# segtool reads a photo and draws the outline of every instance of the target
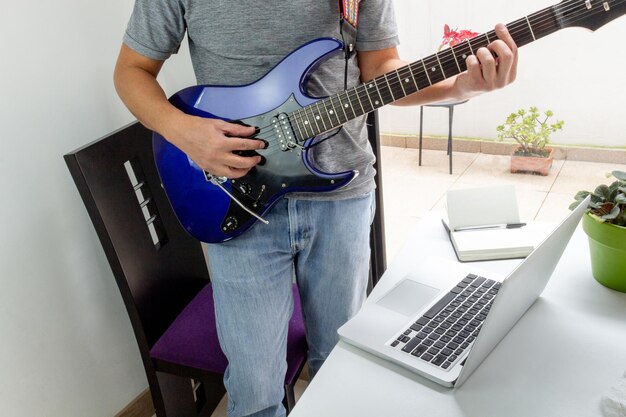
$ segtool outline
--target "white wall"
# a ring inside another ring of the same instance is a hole
[[[0,38],[2,42],[0,69],[0,267],[0,416],[21,417],[111,417],[147,386],[132,332],[122,302],[98,240],[61,156],[133,120],[114,94],[111,75],[124,28],[132,6],[132,0],[2,0],[0,11]],[[511,109],[530,104],[550,107],[568,123],[560,141],[622,146],[626,143],[623,129],[625,85],[623,78],[625,53],[618,47],[626,32],[624,19],[592,35],[572,29],[523,49],[519,83],[507,90],[472,101],[458,110],[457,135],[491,137],[495,126]],[[526,2],[439,0],[397,0],[403,41],[402,55],[416,59],[433,52],[444,24],[487,31],[496,20],[510,21],[546,4],[536,0]],[[162,78],[169,94],[194,82],[186,48],[165,67]],[[393,109],[383,112],[384,127],[387,132],[414,132],[416,110]],[[436,116],[429,115],[427,132],[444,134],[445,117],[439,117],[440,128],[435,129]]]
[[[112,83],[112,72],[124,29],[132,7],[132,0],[36,0],[2,1],[0,8],[0,37],[2,44],[0,59],[0,266],[0,417],[111,417],[147,387],[136,343],[117,288],[90,221],[63,160],[62,155],[130,122],[132,118],[115,95]],[[163,78],[170,93],[195,82],[184,52],[165,68]]]
[[[623,125],[626,114],[626,53],[621,45],[626,33],[626,17],[621,17],[595,32],[577,28],[568,28],[521,48],[517,82],[507,88],[488,95],[483,95],[455,109],[454,136],[495,139],[497,125],[502,123],[508,114],[520,108],[535,105],[543,110],[552,109],[557,117],[565,121],[564,129],[553,136],[554,143],[620,147],[626,147],[626,130]],[[496,22],[509,23],[557,2],[549,0],[507,1],[501,0],[395,0],[401,38],[400,54],[403,58],[412,62],[434,53],[441,39],[444,24],[448,23],[452,28],[469,29],[482,33],[492,29]],[[388,106],[381,110],[381,130],[387,133],[418,134],[419,109]],[[425,109],[425,134],[447,135],[447,110]]]

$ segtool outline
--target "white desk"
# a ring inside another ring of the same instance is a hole
[[[306,390],[290,417],[351,417],[421,416],[430,417],[505,417],[600,416],[599,401],[603,393],[616,382],[626,369],[626,295],[603,287],[592,278],[586,237],[579,225],[543,294],[465,383],[458,389],[446,389],[406,370],[342,342],[336,346],[314,380]],[[456,259],[437,216],[431,214],[418,224],[407,243],[388,269],[368,300],[376,299],[415,267],[421,259],[446,258],[450,260]],[[505,273],[511,270],[519,261],[473,263],[482,270]]]

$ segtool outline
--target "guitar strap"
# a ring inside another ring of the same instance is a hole
[[[340,33],[344,47],[345,66],[344,71],[344,90],[347,90],[348,68],[350,58],[356,51],[355,47],[358,18],[358,13],[360,0],[338,0],[340,19]],[[338,134],[344,127],[340,127],[334,131],[334,132],[309,146],[309,149],[316,146]],[[345,40],[348,36],[349,40]]]
[[[341,18],[352,26],[356,31],[358,20],[359,5],[361,0],[339,0],[339,10]]]
[[[339,0],[339,15],[341,19],[339,22],[339,31],[341,34],[341,39],[344,45],[344,50],[347,60],[355,53],[356,36],[357,24],[359,20],[359,5],[362,0]]]
[[[338,0],[340,19],[340,32],[344,46],[344,53],[346,61],[344,79],[344,90],[347,89],[347,81],[348,63],[350,58],[355,52],[355,48],[357,29],[359,7],[361,0]]]

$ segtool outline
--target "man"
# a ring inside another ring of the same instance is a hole
[[[285,414],[282,405],[287,326],[292,310],[291,282],[295,273],[301,297],[308,341],[310,373],[313,377],[338,339],[335,331],[357,311],[363,301],[369,267],[369,229],[374,213],[374,157],[368,143],[363,117],[346,123],[340,133],[312,149],[314,162],[326,172],[359,170],[360,175],[347,186],[329,193],[291,194],[277,203],[267,215],[268,225],[258,223],[244,234],[228,242],[208,245],[209,263],[214,290],[218,331],[221,347],[230,361],[224,382],[229,395],[228,416],[277,416]],[[262,160],[259,156],[239,156],[234,151],[263,149],[265,142],[251,138],[256,128],[186,115],[170,104],[156,79],[164,61],[176,51],[187,32],[194,69],[199,84],[244,85],[259,79],[292,50],[313,39],[321,37],[340,37],[337,0],[298,0],[289,2],[265,1],[137,0],[115,69],[115,86],[122,100],[143,124],[156,131],[184,152],[204,170],[218,176],[240,178]],[[406,97],[396,104],[413,105],[445,100],[461,100],[507,85],[515,79],[517,56],[515,44],[504,27],[500,24],[496,29],[499,39],[467,58],[467,72]],[[347,85],[352,86],[405,65],[398,57],[396,25],[391,0],[363,0],[360,5],[356,45],[357,53],[348,64]],[[309,92],[315,96],[326,96],[340,91],[344,84],[344,57],[340,54],[321,66],[309,80]]]

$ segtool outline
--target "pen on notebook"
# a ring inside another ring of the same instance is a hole
[[[482,230],[491,229],[507,229],[520,228],[526,225],[526,223],[509,223],[505,224],[481,225],[464,227],[459,227],[454,229],[455,232],[462,231]]]

